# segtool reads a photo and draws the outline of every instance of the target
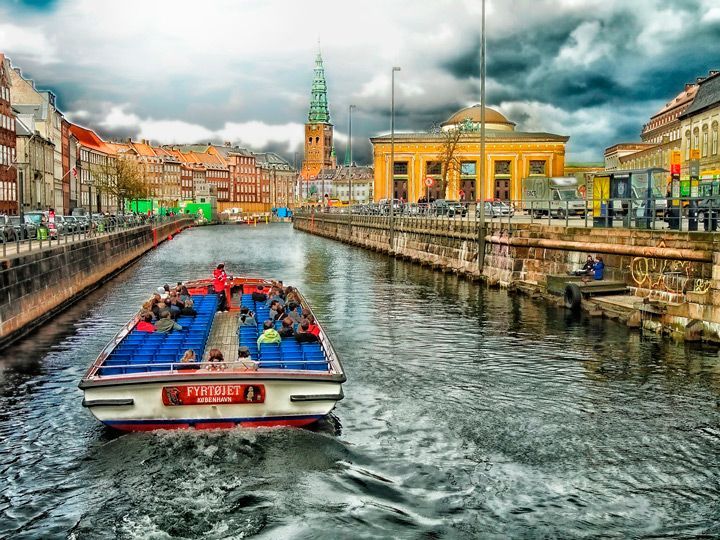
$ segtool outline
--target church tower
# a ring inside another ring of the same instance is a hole
[[[304,159],[301,173],[303,178],[307,180],[317,176],[322,168],[335,168],[336,164],[333,145],[333,126],[330,122],[330,116],[327,98],[327,86],[324,73],[323,61],[319,51],[315,62],[314,77],[312,86],[310,107],[308,117],[308,121],[305,125]]]

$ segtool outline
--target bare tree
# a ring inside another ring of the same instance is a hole
[[[445,130],[439,130],[439,133],[442,138],[440,154],[441,172],[441,187],[445,196],[449,181],[449,177],[453,176],[461,168],[460,159],[456,156],[458,144],[463,134],[463,130],[457,127]]]

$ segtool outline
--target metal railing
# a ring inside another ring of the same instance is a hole
[[[160,371],[167,371],[171,373],[180,372],[195,372],[203,368],[209,371],[222,371],[242,367],[243,372],[253,372],[270,369],[281,369],[285,371],[289,369],[282,367],[286,364],[293,365],[302,365],[306,368],[293,369],[297,371],[317,371],[308,368],[308,366],[328,366],[328,360],[305,360],[301,359],[295,360],[253,360],[249,359],[233,361],[169,362],[142,363],[120,364],[107,364],[103,363],[96,366],[97,370],[121,369],[123,373],[112,375],[103,375],[101,371],[96,371],[97,375],[108,377],[120,375],[135,375],[143,373],[154,373]],[[250,361],[257,365],[256,369],[246,367]],[[136,370],[141,368],[145,370],[128,372],[129,369]]]
[[[496,227],[510,227],[515,224],[534,223],[556,226],[575,227],[629,228],[661,230],[716,232],[720,230],[720,198],[678,197],[641,199],[635,198],[580,199],[572,200],[514,200],[485,202],[485,221]],[[480,214],[480,203],[453,202],[449,204],[405,203],[396,204],[393,209],[393,218],[403,223],[410,221],[436,220],[438,228],[451,228],[453,222],[468,223],[468,227],[479,222]],[[375,204],[344,207],[308,207],[296,209],[295,215],[302,217],[327,214],[347,216],[351,219],[367,216],[382,218],[383,222],[390,219],[389,205]]]
[[[148,226],[152,226],[179,221],[184,219],[195,218],[191,213],[172,216],[147,216],[143,215],[121,216],[114,216],[78,217],[74,220],[57,219],[55,223],[45,222],[38,224],[28,222],[21,224],[6,224],[4,228],[0,227],[0,253],[3,258],[14,254],[25,253],[37,249],[44,249],[66,244],[76,241],[94,238],[124,230]]]

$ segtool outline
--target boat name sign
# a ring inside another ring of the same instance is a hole
[[[206,404],[210,405],[221,404],[240,404],[261,403],[265,402],[265,389],[263,385],[216,384],[198,385],[168,386],[162,388],[162,401],[165,406],[199,405]]]

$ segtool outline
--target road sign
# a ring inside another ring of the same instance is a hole
[[[425,181],[425,185],[428,187],[431,187],[434,183],[434,179],[430,177],[426,177]]]
[[[690,154],[690,160],[699,160],[700,158],[700,150],[698,149],[691,149]]]
[[[680,165],[682,160],[681,158],[681,154],[680,150],[673,150],[671,154],[671,165]]]

